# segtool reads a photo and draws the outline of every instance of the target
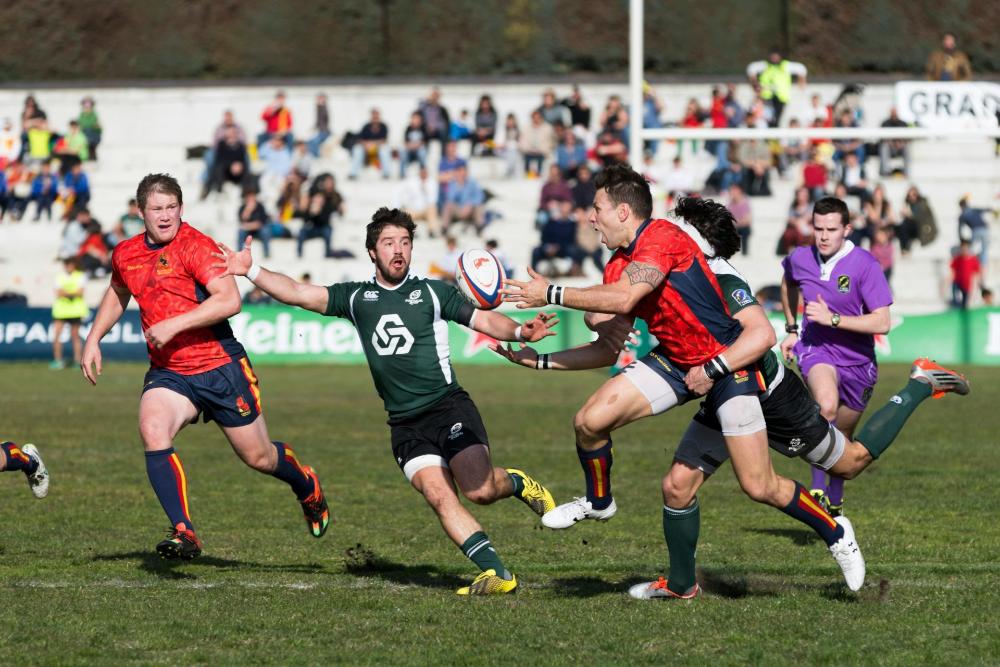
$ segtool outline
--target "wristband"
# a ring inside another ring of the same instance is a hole
[[[520,325],[515,328],[513,336],[514,336],[514,339],[520,342],[524,342],[525,339],[522,336],[522,327]]]
[[[707,377],[715,382],[731,372],[721,354],[705,363],[703,367]]]
[[[546,300],[549,304],[558,305],[562,305],[563,301],[563,293],[564,287],[550,284],[547,289],[546,294]]]
[[[546,353],[537,355],[535,366],[536,370],[547,370],[551,368],[550,353]]]
[[[796,323],[785,323],[785,330],[787,334],[797,334],[799,331],[799,325]]]
[[[262,268],[255,262],[253,262],[247,272],[246,276],[249,280],[253,282],[258,276]]]

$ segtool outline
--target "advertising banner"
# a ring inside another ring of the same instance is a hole
[[[895,83],[895,105],[900,119],[909,124],[936,129],[953,129],[970,128],[993,129],[998,127],[997,113],[1000,108],[1000,84],[985,82],[950,82],[903,81]]]

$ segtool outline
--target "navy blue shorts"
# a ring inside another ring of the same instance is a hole
[[[150,368],[144,379],[143,393],[157,387],[165,388],[187,397],[199,412],[192,423],[196,422],[201,415],[205,421],[215,420],[220,426],[233,427],[251,424],[262,414],[259,382],[247,357],[242,357],[210,371],[189,375],[185,375],[162,368]]]

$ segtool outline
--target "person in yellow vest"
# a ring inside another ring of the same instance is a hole
[[[63,358],[63,343],[61,339],[64,327],[67,323],[70,328],[70,339],[72,344],[74,363],[78,364],[81,357],[82,341],[80,335],[80,323],[89,317],[89,311],[83,296],[86,274],[82,271],[77,257],[69,256],[62,259],[64,270],[57,275],[55,285],[55,298],[52,309],[53,327],[53,360],[50,364],[51,369],[58,370],[66,367]]]
[[[748,65],[746,71],[748,77],[752,83],[759,84],[761,98],[771,106],[773,112],[769,124],[773,127],[779,127],[782,112],[790,98],[794,76],[802,87],[806,84],[807,70],[804,64],[785,59],[779,49],[770,49],[768,59],[753,62]]]

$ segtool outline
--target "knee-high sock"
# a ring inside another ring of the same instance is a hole
[[[811,476],[811,489],[827,490],[827,475],[825,470],[815,466],[811,466],[812,475]]]
[[[298,500],[302,501],[309,497],[315,490],[315,485],[312,478],[305,471],[299,462],[294,451],[289,445],[278,441],[272,441],[273,446],[277,449],[278,461],[276,468],[272,475],[290,485]]]
[[[160,503],[168,517],[173,527],[182,524],[192,531],[194,527],[191,520],[188,505],[186,476],[181,461],[172,447],[166,450],[146,452],[145,457],[147,474],[152,487]]]
[[[921,402],[930,396],[932,392],[930,385],[910,378],[907,385],[869,418],[855,437],[869,452],[875,460],[890,446],[908,419]]]
[[[809,526],[821,537],[828,546],[832,545],[843,536],[843,528],[824,510],[814,500],[807,489],[795,481],[795,488],[793,497],[790,504],[780,510],[784,513]]]
[[[683,509],[676,509],[663,505],[663,530],[670,558],[668,581],[668,590],[683,595],[696,583],[696,550],[700,529],[700,507],[696,498],[691,505]]]
[[[585,451],[578,446],[577,451],[586,479],[586,497],[594,509],[606,509],[610,504],[612,499],[610,474],[613,461],[612,441],[610,440],[602,447],[594,451]]]
[[[844,479],[833,475],[831,475],[829,479],[827,494],[827,498],[830,505],[835,507],[842,505],[844,494]]]
[[[3,452],[6,460],[5,471],[13,471],[20,470],[30,475],[34,473],[38,467],[37,461],[23,452],[17,444],[8,441],[0,444],[0,448]]]
[[[492,568],[500,577],[510,580],[511,573],[506,569],[503,563],[488,537],[483,531],[476,531],[460,547],[463,553],[479,567],[482,572]]]

